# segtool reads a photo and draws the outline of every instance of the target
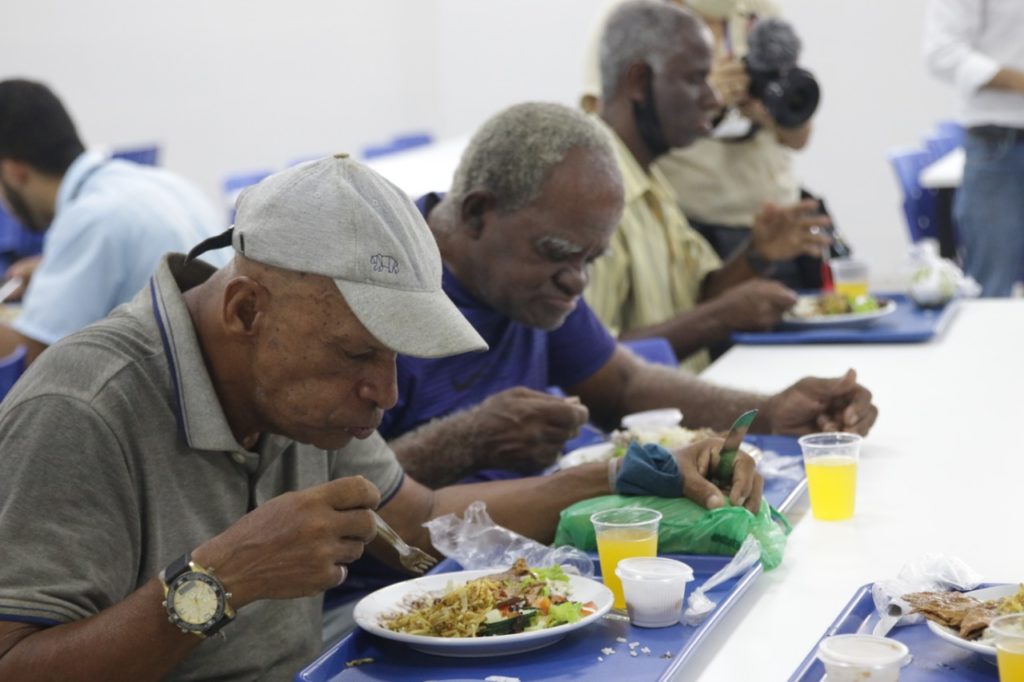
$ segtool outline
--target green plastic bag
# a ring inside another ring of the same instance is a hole
[[[590,520],[592,514],[602,510],[625,507],[642,507],[659,511],[664,515],[659,525],[658,553],[676,553],[733,556],[749,534],[753,534],[761,544],[761,561],[768,571],[781,563],[788,534],[792,527],[783,516],[764,501],[757,515],[744,508],[728,506],[709,511],[687,498],[609,495],[580,501],[562,511],[555,539],[555,545],[571,545],[586,551],[596,551],[595,531]]]

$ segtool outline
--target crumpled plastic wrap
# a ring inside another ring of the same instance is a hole
[[[786,479],[796,481],[802,481],[805,477],[804,471],[800,465],[803,457],[795,456],[785,456],[771,450],[765,449],[762,453],[762,457],[757,465],[757,469],[764,479]]]
[[[981,292],[981,286],[972,278],[966,275],[953,261],[940,257],[938,243],[931,239],[924,239],[911,247],[910,258],[912,263],[908,291],[910,297],[921,307],[934,307],[943,305],[955,297],[977,297]]]
[[[508,568],[519,558],[524,558],[530,566],[540,567],[558,564],[567,572],[591,578],[594,574],[593,560],[588,554],[571,546],[549,547],[496,524],[489,516],[484,502],[477,501],[470,504],[462,518],[454,514],[445,515],[429,521],[423,525],[428,528],[433,546],[446,557],[456,560],[467,570],[490,568]]]
[[[746,538],[733,559],[693,590],[687,598],[687,606],[683,615],[683,624],[693,626],[698,625],[713,611],[717,604],[707,597],[706,593],[727,580],[745,573],[761,556],[761,544],[752,534]]]
[[[874,582],[872,589],[872,597],[880,617],[873,634],[883,635],[893,627],[917,623],[923,620],[923,615],[910,613],[911,607],[900,598],[905,594],[924,591],[946,591],[951,590],[964,591],[975,589],[982,581],[982,577],[959,558],[936,554],[927,554],[903,566],[896,578]]]

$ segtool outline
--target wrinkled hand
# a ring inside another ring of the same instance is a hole
[[[7,280],[17,277],[22,278],[22,286],[9,295],[7,301],[17,301],[21,299],[25,291],[34,272],[37,268],[41,260],[41,256],[37,255],[24,258],[17,261],[10,265],[4,275],[4,279]]]
[[[832,240],[821,228],[830,224],[828,217],[817,213],[819,209],[817,200],[810,199],[798,202],[789,206],[779,207],[769,203],[764,205],[759,213],[755,215],[751,231],[751,245],[760,256],[767,260],[779,261],[792,259],[802,254],[819,258]]]
[[[763,331],[771,329],[779,323],[784,312],[791,308],[797,301],[797,294],[777,281],[761,279],[752,279],[731,287],[713,299],[721,318],[731,330],[744,331]]]
[[[736,107],[749,101],[749,95],[750,79],[744,64],[738,58],[723,56],[718,56],[713,62],[708,78],[708,82],[718,95],[724,107]]]
[[[791,435],[802,435],[816,432],[845,431],[866,435],[878,417],[878,409],[871,401],[872,395],[869,390],[857,383],[855,370],[850,369],[843,377],[829,379],[808,377],[803,379],[771,398],[769,408],[772,433]]]
[[[250,602],[263,599],[286,599],[315,595],[340,584],[348,574],[345,566],[362,556],[364,545],[376,536],[376,523],[369,509],[375,509],[381,499],[378,489],[364,478],[358,476],[334,480],[311,488],[283,494],[259,506],[222,532],[193,551],[193,559],[201,565],[212,569],[232,595],[231,603],[236,609]]]
[[[486,458],[483,467],[498,467],[526,473],[534,473],[553,463],[567,441],[576,435],[589,416],[588,410],[575,398],[562,398],[522,387],[515,387],[491,396],[472,411],[476,424],[473,432],[474,444],[481,456]]]
[[[683,496],[709,509],[720,508],[724,503],[721,490],[708,479],[717,470],[720,453],[724,440],[720,438],[708,438],[694,443],[673,453],[683,475]],[[735,506],[742,506],[754,513],[759,512],[763,488],[763,478],[757,473],[755,463],[752,457],[741,449],[735,460],[732,476],[728,490],[729,500]]]

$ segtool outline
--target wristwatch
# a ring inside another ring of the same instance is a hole
[[[192,561],[190,553],[186,553],[173,562],[159,575],[164,585],[165,598],[162,604],[166,609],[169,621],[183,631],[204,638],[216,633],[235,618],[235,612],[228,602],[232,596],[214,574],[212,569],[206,569]]]

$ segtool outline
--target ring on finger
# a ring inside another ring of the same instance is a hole
[[[347,566],[343,565],[344,564],[339,564],[338,566],[340,570],[340,578],[337,584],[339,586],[346,580],[348,573]]]

